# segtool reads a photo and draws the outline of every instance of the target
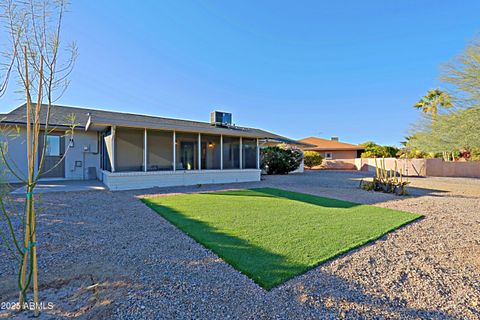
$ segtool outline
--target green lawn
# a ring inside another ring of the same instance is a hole
[[[247,275],[264,288],[269,289],[334,257],[382,236],[386,233],[420,217],[415,214],[310,195],[269,188],[180,195],[143,199],[146,204],[197,241],[214,252],[238,270]]]

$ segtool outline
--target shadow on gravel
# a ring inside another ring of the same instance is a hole
[[[407,196],[414,197],[429,196],[442,197],[448,194],[449,192],[444,190],[434,189],[423,188],[410,186],[407,186],[407,190],[408,194]]]
[[[102,272],[101,268],[92,268],[80,265],[74,269],[66,268],[63,272],[62,277],[52,277],[47,274],[41,274],[42,280],[39,286],[39,295],[42,308],[39,319],[105,319],[112,318],[112,313],[114,310],[114,303],[124,298],[127,290],[136,289],[131,283],[118,273],[108,274]],[[3,283],[0,293],[1,301],[6,302],[14,303],[18,301],[18,289],[11,283]],[[0,310],[0,319],[33,319],[33,310],[26,310],[23,312],[11,309]],[[29,295],[29,302],[33,298]],[[1,286],[3,281],[0,281]]]
[[[339,315],[347,319],[382,318],[413,319],[457,319],[449,314],[442,311],[413,308],[408,306],[408,302],[400,298],[391,298],[380,293],[377,295],[368,294],[361,285],[352,281],[348,281],[335,275],[315,270],[313,270],[302,277],[293,285],[299,305],[323,309],[330,314]],[[309,276],[310,273],[315,274],[315,276]]]
[[[379,192],[367,191],[360,189],[360,181],[373,178],[373,173],[358,171],[352,171],[344,170],[340,171],[330,170],[306,170],[305,173],[297,173],[289,175],[279,176],[265,176],[265,183],[269,186],[306,193],[331,197],[348,200],[348,198],[352,196],[356,199],[360,197],[362,204],[373,204],[399,200],[407,198],[414,198],[426,196],[433,196],[438,197],[449,196],[450,192],[438,189],[419,187],[415,186],[415,181],[411,181],[413,185],[407,186],[408,196],[400,196]],[[362,200],[361,194],[365,194]]]

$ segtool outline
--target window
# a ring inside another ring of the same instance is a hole
[[[221,140],[220,136],[208,135],[201,134],[201,169],[221,169],[221,146],[220,144]]]
[[[46,146],[45,155],[48,156],[61,156],[61,145],[60,147],[61,141],[61,136],[55,135],[47,135],[46,142]]]
[[[325,155],[325,159],[329,160],[333,159],[333,153],[331,152],[326,152]]]
[[[248,139],[244,138],[243,140],[242,138],[242,168],[247,169],[256,169],[257,167],[257,148],[256,139]]]
[[[223,169],[240,169],[240,139],[237,137],[233,137],[223,136]]]
[[[115,170],[119,172],[126,171],[143,171],[143,161],[144,153],[143,149],[144,143],[144,129],[117,128],[115,132]]]
[[[194,133],[176,133],[176,170],[198,170],[198,134]]]
[[[147,171],[158,171],[173,170],[173,132],[152,130],[147,130]]]

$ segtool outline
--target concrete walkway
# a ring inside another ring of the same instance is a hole
[[[81,181],[71,180],[59,180],[55,181],[43,181],[38,183],[35,189],[35,193],[41,193],[64,192],[69,192],[92,191],[96,191],[107,190],[106,186],[100,181],[96,180]],[[11,192],[13,194],[23,194],[26,192],[25,187],[21,187]]]

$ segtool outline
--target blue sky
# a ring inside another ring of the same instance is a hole
[[[472,38],[480,33],[480,1],[428,1],[424,0],[390,1],[185,1],[178,0],[150,1],[103,1],[83,0],[73,2],[64,23],[64,41],[75,40],[79,48],[79,55],[69,89],[59,102],[63,104],[208,121],[209,112],[216,109],[232,112],[235,124],[262,128],[294,138],[310,136],[339,136],[341,140],[356,143],[371,140],[384,144],[398,144],[408,131],[409,126],[419,116],[412,106],[427,90],[442,85],[439,81],[440,65],[459,53]],[[0,99],[0,112],[8,111],[21,102],[18,96],[10,93]]]

